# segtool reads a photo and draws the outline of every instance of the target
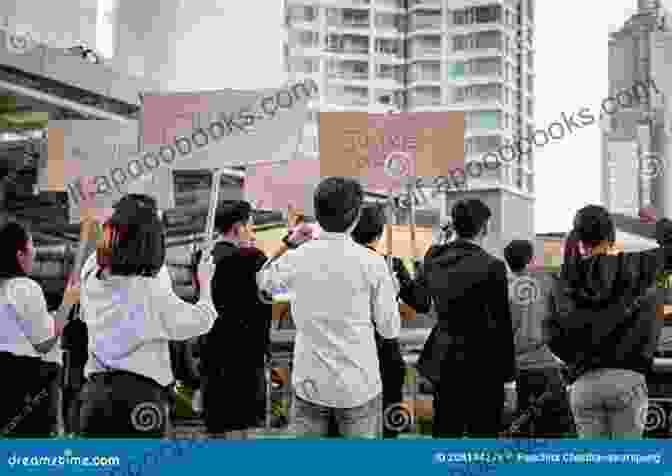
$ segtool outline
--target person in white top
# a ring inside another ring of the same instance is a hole
[[[58,340],[72,306],[78,298],[79,288],[67,288],[62,305],[55,313],[49,313],[44,294],[40,286],[28,276],[32,271],[35,255],[32,237],[21,224],[10,222],[0,228],[0,365],[8,376],[18,376],[3,389],[0,410],[0,437],[49,437],[53,432],[57,419],[57,411],[54,405],[55,380],[58,374],[58,366],[46,357],[58,350]]]
[[[89,357],[85,370],[88,381],[81,393],[80,435],[87,437],[163,437],[169,429],[169,401],[167,388],[174,380],[170,362],[169,341],[185,340],[207,333],[211,328],[217,315],[212,301],[210,283],[214,268],[211,257],[207,255],[199,265],[198,276],[201,293],[199,302],[192,305],[179,298],[174,292],[164,263],[166,251],[163,226],[152,199],[140,200],[122,200],[115,208],[114,214],[103,226],[103,235],[94,258],[89,258],[81,273],[82,290],[81,295],[82,319],[87,323],[89,338]]]
[[[379,438],[382,433],[382,385],[373,327],[384,337],[389,339],[398,338],[401,325],[393,280],[384,261],[353,241],[350,235],[359,220],[364,192],[359,183],[349,178],[333,177],[323,180],[316,190],[314,198],[316,217],[322,231],[318,240],[311,240],[314,229],[306,224],[299,225],[292,235],[284,240],[285,244],[258,273],[258,286],[267,292],[275,288],[284,287],[294,295],[291,305],[296,328],[292,382],[295,390],[294,410],[292,425],[297,436],[328,437],[329,421],[335,421],[340,437]],[[303,241],[309,241],[296,249],[286,252]]]

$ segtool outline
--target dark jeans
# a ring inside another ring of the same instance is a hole
[[[405,377],[406,367],[402,355],[400,345],[398,339],[385,339],[377,334],[376,339],[381,376],[383,391],[382,390],[383,406],[383,438],[388,439],[396,438],[403,429],[393,421],[395,410],[403,401],[403,388]]]
[[[548,390],[553,395],[537,408],[533,417],[522,427],[520,433],[516,436],[536,438],[559,438],[569,436],[573,431],[573,422],[566,385],[563,377],[560,368],[547,368],[541,369],[520,370],[516,382],[518,406],[518,415],[526,410]]]
[[[81,406],[80,415],[80,433],[82,437],[97,438],[163,438],[169,430],[169,409],[170,403],[168,392],[157,383],[148,378],[128,372],[114,371],[115,372],[92,374],[80,393]]]
[[[434,413],[433,422],[433,438],[461,438],[465,436],[472,438],[496,438],[502,429],[505,398],[503,381],[484,375],[466,372],[455,373],[450,379],[443,371],[438,391],[434,393],[433,409]]]

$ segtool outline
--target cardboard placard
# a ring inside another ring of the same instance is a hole
[[[178,170],[197,170],[239,166],[262,161],[278,162],[290,159],[297,149],[308,115],[308,97],[299,86],[282,89],[269,89],[252,91],[228,90],[186,93],[148,93],[143,96],[143,150],[159,152],[162,148],[165,155],[175,157],[170,166]]]
[[[465,121],[463,111],[387,114],[371,114],[364,112],[321,112],[319,119],[319,133],[321,172],[322,176],[340,176],[361,177],[368,188],[378,190],[399,190],[406,181],[405,177],[427,177],[448,176],[451,170],[464,167],[464,145]]]
[[[314,216],[314,206],[313,197],[314,191],[321,179],[320,174],[320,160],[302,158],[275,164],[263,164],[247,167],[244,188],[246,199],[255,205],[256,209],[285,210],[291,205],[295,211],[310,216]]]
[[[172,189],[172,174],[169,179],[169,170],[138,153],[138,125],[134,123],[127,124],[109,120],[64,120],[49,122],[46,166],[38,179],[38,185],[44,191],[68,191],[71,223],[79,223],[82,217],[90,217],[102,222],[110,215],[112,205],[124,195],[130,193],[145,193],[157,199],[159,209],[174,208]]]
[[[410,225],[389,225],[392,231],[392,256],[401,257],[415,257],[411,241]],[[432,245],[433,239],[433,233],[432,228],[416,226],[416,246],[419,257],[423,257]],[[386,227],[383,236],[379,242],[377,251],[384,255],[387,250],[387,241],[388,227]]]

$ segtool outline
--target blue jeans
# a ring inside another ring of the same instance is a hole
[[[380,438],[382,434],[382,396],[379,395],[362,405],[352,408],[335,408],[323,406],[306,401],[294,395],[291,427],[294,434],[299,437],[316,438],[329,437],[329,422],[334,422],[340,436],[346,438],[366,438],[373,439]]]
[[[644,375],[633,371],[618,369],[599,369],[587,373],[580,377],[572,386],[570,394],[570,401],[579,438],[586,439],[641,439],[643,436],[648,408],[648,392]]]

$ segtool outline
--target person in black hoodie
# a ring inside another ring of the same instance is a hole
[[[664,218],[656,223],[656,237],[660,248],[634,253],[616,253],[613,247],[615,240],[615,227],[607,210],[600,206],[590,205],[578,211],[574,221],[574,227],[568,236],[561,273],[555,284],[553,295],[555,314],[547,321],[546,332],[552,350],[567,363],[572,384],[570,398],[579,438],[639,439],[643,436],[648,404],[647,376],[652,371],[653,357],[664,321],[657,319],[656,306],[661,303],[654,283],[658,272],[672,268],[672,222]]]
[[[435,390],[433,432],[434,438],[458,438],[463,437],[494,438],[502,430],[505,401],[505,383],[512,385],[516,375],[513,329],[509,305],[507,273],[505,263],[487,253],[481,246],[491,215],[490,209],[481,200],[469,199],[458,202],[452,209],[452,222],[457,238],[451,243],[432,246],[425,257],[425,272],[427,285],[438,314],[438,322],[433,332],[435,340],[429,351],[429,362],[437,362],[440,377],[432,382]]]
[[[252,227],[252,210],[250,204],[244,201],[228,201],[223,204],[216,214],[215,227],[223,236],[212,251],[216,268],[212,281],[213,300],[219,316],[206,338],[202,360],[202,367],[205,380],[203,402],[207,430],[214,437],[223,437],[229,439],[247,439],[247,430],[259,426],[264,420],[266,408],[265,362],[270,348],[270,327],[272,316],[272,306],[261,301],[256,281],[256,274],[268,258],[262,251],[253,246],[255,239]]]
[[[383,388],[383,438],[396,438],[401,430],[395,421],[387,421],[393,418],[395,409],[403,402],[403,386],[405,378],[406,368],[398,339],[386,339],[376,332],[375,336],[378,352]],[[429,296],[421,279],[413,280],[399,257],[392,257],[393,271],[399,283],[399,291],[398,298],[418,312],[425,313],[429,312],[431,304]],[[383,234],[385,222],[384,210],[379,206],[363,206],[360,220],[352,233],[353,241],[368,248],[372,253],[377,254],[376,246]]]

